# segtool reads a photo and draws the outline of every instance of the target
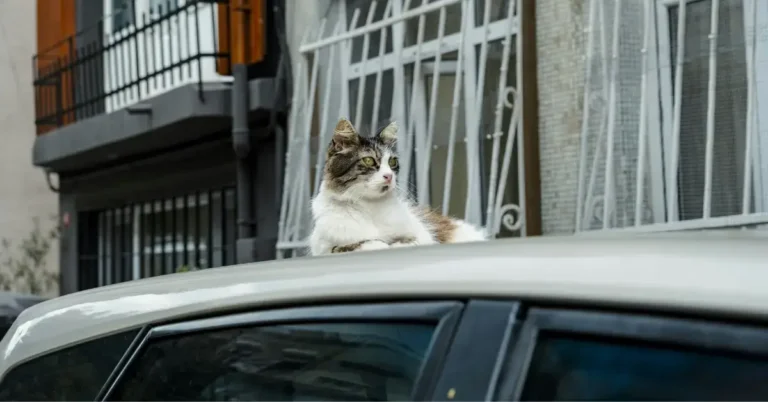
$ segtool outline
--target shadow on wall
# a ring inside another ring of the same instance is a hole
[[[58,287],[59,277],[58,272],[51,272],[47,264],[48,256],[60,236],[60,229],[57,216],[53,216],[48,229],[43,229],[38,217],[33,218],[32,231],[16,243],[6,238],[0,239],[0,291],[9,291],[39,295],[53,295],[58,294]]]

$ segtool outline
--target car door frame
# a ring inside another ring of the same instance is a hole
[[[514,344],[505,360],[502,371],[502,378],[493,397],[494,401],[516,401],[520,400],[539,334],[543,331],[553,331],[584,335],[589,335],[634,341],[645,341],[663,344],[676,344],[730,352],[757,354],[768,356],[768,329],[763,326],[716,320],[709,318],[683,317],[666,316],[662,313],[616,312],[608,312],[588,307],[576,309],[537,307],[532,306],[529,310]]]
[[[132,346],[118,365],[97,400],[109,400],[127,371],[137,360],[149,342],[161,338],[212,330],[257,325],[277,325],[285,323],[305,323],[334,321],[399,322],[430,322],[436,324],[434,336],[413,391],[413,400],[433,400],[436,393],[443,393],[446,386],[456,380],[462,380],[461,395],[488,394],[488,385],[495,382],[491,377],[498,374],[500,363],[500,347],[508,341],[507,323],[517,312],[517,303],[505,301],[465,300],[442,299],[431,301],[362,302],[343,304],[333,304],[279,308],[263,308],[256,311],[225,313],[213,317],[197,318],[154,326],[145,330],[141,339]],[[474,359],[473,369],[478,373],[469,379],[461,379],[461,369],[466,369],[468,357]],[[476,342],[476,334],[472,333],[479,330],[490,339],[471,351],[465,346]]]

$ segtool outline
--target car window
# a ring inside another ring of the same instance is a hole
[[[614,338],[589,337],[548,331],[541,331],[538,337],[522,389],[521,400],[611,400],[616,401],[639,400],[768,400],[768,382],[760,380],[768,368],[768,360],[762,357],[656,343]]]
[[[0,381],[0,400],[7,401],[12,400],[65,401],[94,400],[117,364],[136,336],[138,330],[131,330],[86,342],[33,359],[10,370]]]
[[[151,341],[127,370],[109,400],[312,400],[409,400],[435,332],[435,325],[408,323],[312,323],[304,324],[245,327],[195,333]]]

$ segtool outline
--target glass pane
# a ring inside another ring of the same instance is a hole
[[[609,400],[618,401],[641,400],[765,400],[768,396],[768,382],[761,380],[768,366],[766,359],[753,356],[729,354],[712,350],[685,348],[615,339],[568,336],[542,332],[536,346],[523,390],[521,400]]]
[[[117,32],[129,26],[134,23],[134,0],[112,0],[112,16],[113,32]]]
[[[329,323],[325,324],[303,324],[266,327],[237,328],[193,334],[153,342],[143,352],[136,365],[127,370],[124,383],[118,385],[114,395],[116,400],[346,400],[354,401],[369,400],[409,400],[434,333],[434,326],[418,324]]]
[[[136,335],[136,329],[84,343],[34,359],[15,368],[8,373],[0,384],[0,400],[7,401],[12,400],[67,401],[94,400],[116,365]]]

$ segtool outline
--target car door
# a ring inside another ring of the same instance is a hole
[[[712,321],[704,319],[631,313],[533,307],[528,310],[520,331],[514,336],[496,387],[493,400],[768,400],[768,383],[762,379],[768,367],[768,330],[757,325]]]
[[[514,303],[476,300],[468,302],[448,300],[436,301],[332,305],[275,309],[226,315],[163,325],[148,329],[143,340],[117,370],[99,399],[116,400],[433,400],[439,394],[459,399],[486,394],[499,364],[500,346],[505,340]]]

